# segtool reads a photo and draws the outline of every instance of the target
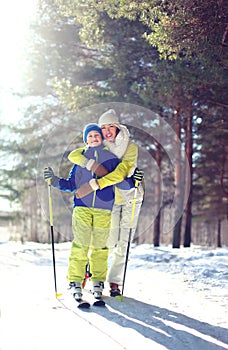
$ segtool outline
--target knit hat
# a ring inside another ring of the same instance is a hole
[[[98,124],[91,123],[89,124],[88,124],[84,127],[83,132],[83,140],[86,144],[87,138],[87,136],[90,131],[95,131],[99,132],[102,138],[103,141],[103,137],[101,129],[98,125]]]
[[[118,116],[116,114],[115,110],[111,109],[107,111],[100,116],[98,123],[100,127],[105,124],[112,124],[119,128],[120,124]]]

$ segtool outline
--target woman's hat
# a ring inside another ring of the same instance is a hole
[[[115,110],[111,109],[107,111],[100,116],[98,123],[100,127],[105,124],[114,124],[118,129],[120,125],[119,118],[116,114]]]

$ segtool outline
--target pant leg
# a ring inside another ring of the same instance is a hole
[[[111,210],[95,209],[93,211],[93,222],[92,241],[93,243],[90,248],[90,271],[93,276],[89,280],[97,282],[97,281],[104,282],[106,279],[108,260],[108,249],[106,246],[110,230],[111,216]]]
[[[110,231],[111,219],[111,212],[110,210],[100,209],[95,208],[90,210],[92,210],[92,227],[91,238],[90,247],[93,248],[106,248],[107,246],[107,242],[109,235]]]
[[[90,271],[92,275],[90,279],[91,281],[98,282],[105,282],[107,273],[108,251],[109,252],[107,248],[102,248],[100,249],[96,248],[92,248],[90,252]]]
[[[111,264],[107,276],[107,281],[111,283],[116,283],[122,286],[123,279],[124,269],[126,261],[126,256],[129,237],[130,231],[130,225],[132,213],[132,201],[122,205],[121,209],[120,230],[120,234],[118,242],[116,248],[114,249]],[[142,203],[142,200],[136,202],[134,214],[134,218],[131,233],[131,241],[133,240],[137,225],[139,215]]]
[[[120,223],[121,217],[122,205],[116,204],[114,204],[111,214],[111,226],[109,235],[107,243],[107,247],[111,249],[113,249],[116,245],[119,239],[120,231]]]
[[[93,220],[93,209],[86,207],[75,207],[73,211],[72,220],[72,226],[74,238],[74,241],[82,246],[89,247],[91,243],[92,232]]]
[[[69,259],[68,271],[68,275],[67,277],[69,282],[78,282],[82,283],[84,279],[85,275],[85,271],[86,265],[88,262],[88,252],[89,248],[88,247],[84,247],[80,245],[73,241],[72,244],[71,251]]]
[[[79,207],[75,207],[73,212],[72,219],[72,225],[74,237],[72,244],[69,260],[68,273],[68,280],[71,282],[82,282],[84,278],[85,274],[86,265],[88,262],[88,254],[91,237],[92,231],[92,216],[90,208]]]

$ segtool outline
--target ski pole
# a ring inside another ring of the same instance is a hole
[[[92,276],[92,275],[90,271],[90,266],[89,261],[86,266],[86,270],[84,279],[82,283],[82,288],[84,289],[88,279]]]
[[[55,256],[54,237],[53,217],[52,201],[51,192],[51,180],[50,177],[47,181],[48,185],[48,190],[49,208],[50,226],[51,239],[52,251],[53,266],[54,278],[55,294],[56,298],[60,297],[62,294],[57,292],[57,286],[56,271]]]
[[[126,274],[128,261],[130,248],[132,234],[133,224],[135,213],[136,202],[137,192],[137,188],[139,184],[139,181],[136,180],[135,183],[135,189],[134,194],[132,207],[130,224],[130,228],[127,247],[126,253],[126,257],[125,262],[123,279],[122,290],[121,295],[116,297],[118,299],[122,301],[123,299],[123,295],[125,283]]]

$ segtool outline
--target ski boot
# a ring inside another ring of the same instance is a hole
[[[121,294],[118,284],[114,283],[110,283],[110,296],[113,297],[119,296]]]
[[[93,282],[93,288],[92,292],[94,296],[94,298],[100,300],[98,299],[102,299],[102,294],[104,286],[104,283],[102,282]]]
[[[77,282],[70,282],[69,285],[71,292],[72,295],[76,301],[80,302],[82,299],[82,292],[81,283]]]

